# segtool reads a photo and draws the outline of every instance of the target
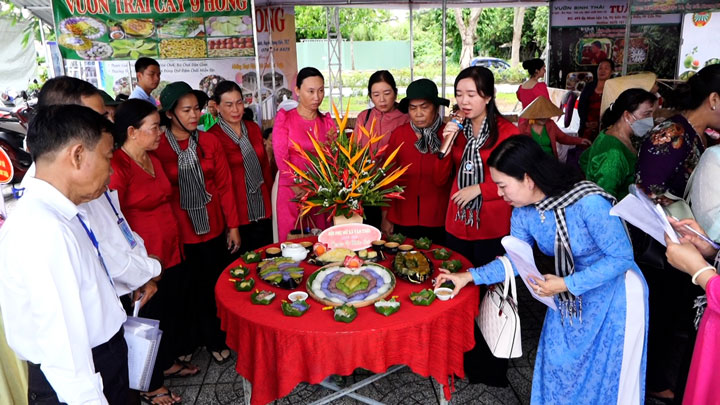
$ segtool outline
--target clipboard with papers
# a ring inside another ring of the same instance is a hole
[[[517,271],[522,280],[534,298],[546,305],[550,308],[557,311],[557,307],[553,297],[542,297],[537,294],[528,281],[528,276],[538,279],[545,280],[544,276],[538,270],[534,259],[532,247],[524,241],[514,236],[505,236],[501,242],[506,251],[507,255]]]

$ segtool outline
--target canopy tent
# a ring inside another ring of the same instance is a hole
[[[254,0],[255,7],[315,6],[342,7],[380,7],[384,9],[434,8],[441,7],[444,2],[436,0]],[[548,1],[495,0],[448,0],[445,2],[449,8],[463,8],[476,6],[489,7],[510,7],[547,5]],[[17,6],[28,10],[45,23],[52,26],[53,22],[51,0],[10,0]]]
[[[338,97],[338,104],[342,113],[342,85],[341,76],[342,70],[340,53],[342,38],[340,34],[340,22],[338,16],[337,7],[377,7],[381,5],[383,9],[408,9],[411,17],[410,29],[411,53],[413,45],[412,39],[413,35],[412,13],[414,9],[442,7],[443,13],[442,25],[443,29],[442,43],[446,43],[446,8],[491,7],[505,7],[538,6],[547,5],[550,1],[496,0],[351,0],[255,0],[251,2],[253,21],[256,17],[255,9],[271,7],[310,6],[327,6],[328,56],[329,73],[328,78],[329,98]],[[10,0],[18,6],[27,9],[45,23],[52,27],[53,23],[52,0]],[[445,47],[442,48],[442,81],[441,88],[442,96],[445,97],[446,74]],[[259,90],[260,105],[258,109],[259,121],[262,119],[263,113],[261,92]],[[256,52],[256,72],[259,78],[260,72],[259,57]],[[411,78],[413,78],[413,59],[411,54]],[[273,54],[271,46],[269,59],[272,64]],[[274,66],[272,66],[273,74],[274,78]]]

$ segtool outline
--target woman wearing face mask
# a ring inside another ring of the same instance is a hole
[[[595,182],[607,192],[619,200],[627,195],[629,186],[635,182],[635,165],[637,161],[637,153],[631,141],[632,135],[641,136],[652,128],[656,97],[648,91],[634,88],[625,90],[605,112],[602,118],[601,125],[602,129],[592,146],[581,155],[580,166],[588,180]]]
[[[518,131],[523,134],[531,136],[534,140],[540,144],[544,151],[558,159],[557,143],[568,145],[580,145],[589,146],[592,142],[583,138],[570,136],[564,133],[555,123],[551,118],[564,113],[548,99],[544,96],[539,96],[519,114],[521,119],[518,124]]]
[[[270,165],[259,126],[253,122],[242,119],[245,108],[241,89],[235,82],[223,81],[218,84],[214,92],[213,97],[219,113],[216,124],[207,132],[214,135],[223,146],[233,177],[233,185],[240,223],[239,229],[242,242],[242,251],[249,251],[272,243],[272,229],[270,195],[273,180]]]
[[[288,161],[299,168],[304,168],[306,163],[300,154],[295,150],[291,141],[296,143],[306,150],[314,150],[312,143],[307,134],[309,131],[314,134],[319,142],[326,142],[328,133],[334,130],[335,124],[329,114],[321,113],[318,109],[324,98],[324,78],[320,71],[312,67],[307,67],[299,70],[296,81],[296,92],[298,96],[298,104],[296,108],[289,110],[280,109],[276,117],[272,137],[273,149],[278,172],[277,212],[278,236],[282,242],[298,224],[299,204],[290,200],[302,195],[302,190],[294,184],[292,170],[285,161]],[[325,215],[315,215],[309,214],[318,228],[323,229],[327,226]]]
[[[411,83],[407,89],[407,96],[400,104],[399,109],[408,112],[410,122],[395,129],[390,137],[387,154],[400,147],[395,159],[397,167],[410,165],[408,171],[398,180],[397,184],[405,187],[402,200],[392,200],[389,207],[383,213],[382,230],[385,235],[400,233],[414,239],[428,237],[435,243],[443,245],[445,240],[444,218],[436,213],[446,210],[450,191],[450,178],[439,184],[433,182],[436,156],[441,145],[440,134],[444,127],[439,111],[439,105],[449,105],[449,101],[438,96],[437,85],[428,79],[421,79]]]
[[[360,125],[369,130],[373,122],[376,134],[384,134],[385,136],[375,144],[378,149],[388,143],[391,133],[397,128],[409,122],[409,118],[407,114],[398,109],[397,96],[398,92],[394,78],[390,72],[386,70],[375,71],[370,77],[368,84],[368,94],[373,104],[373,107],[360,112],[357,118],[354,131],[354,135],[362,145],[366,144],[368,140],[360,129]]]
[[[586,85],[579,98],[577,107],[580,124],[578,135],[593,142],[599,131],[601,101],[605,82],[610,78],[615,66],[613,61],[609,59],[605,59],[597,65],[597,73],[595,81]]]
[[[636,183],[651,198],[662,205],[668,205],[673,202],[672,196],[682,197],[689,179],[707,145],[706,128],[720,129],[720,65],[711,65],[702,69],[685,83],[678,85],[672,94],[665,100],[665,104],[682,111],[653,128],[646,136],[640,148],[636,170]],[[693,307],[696,296],[703,294],[699,288],[684,283],[679,272],[663,271],[672,267],[667,263],[662,263],[652,266],[642,266],[652,293],[651,297],[653,309],[650,320],[648,360],[648,391],[653,397],[681,399],[689,365],[692,341],[695,335],[693,324],[695,313]],[[690,342],[679,342],[673,338],[678,332],[690,335]],[[685,358],[678,371],[674,358],[667,353],[676,353]],[[678,375],[678,380],[669,380],[668,375]]]
[[[504,251],[500,242],[509,232],[512,208],[499,196],[490,176],[487,160],[498,143],[517,133],[517,128],[501,116],[495,104],[494,75],[487,68],[477,66],[464,69],[456,78],[454,85],[456,98],[463,120],[463,128],[455,140],[449,155],[436,161],[434,180],[438,185],[454,177],[445,219],[446,245],[466,257],[476,266],[484,265]],[[507,386],[507,360],[494,358],[476,327],[476,348],[465,354],[465,372],[472,383],[482,383],[498,386]],[[451,121],[444,127],[443,138],[451,137],[459,131],[458,124]]]
[[[539,296],[552,297],[559,310],[547,310],[540,336],[532,381],[531,404],[640,404],[644,402],[645,340],[647,316],[647,289],[641,273],[634,261],[632,248],[621,220],[608,214],[615,199],[593,183],[584,181],[576,170],[560,163],[542,151],[538,144],[526,136],[509,137],[494,149],[487,162],[500,196],[513,207],[510,233],[549,256],[555,256],[554,273],[544,275],[544,280],[529,278],[528,282]],[[454,274],[444,271],[435,281],[436,286],[448,280],[455,284],[455,293],[469,283],[486,285],[501,282],[506,278],[502,263],[497,259],[485,266]]]
[[[215,303],[214,288],[219,275],[231,260],[228,252],[235,253],[240,248],[239,222],[231,174],[222,146],[215,137],[197,130],[201,109],[208,97],[202,92],[194,90],[185,82],[175,82],[166,86],[159,98],[163,107],[162,116],[166,130],[155,153],[161,162],[172,186],[172,206],[180,223],[181,235],[190,275],[190,284],[196,288],[194,294],[197,299],[194,306],[193,325],[188,325],[188,330],[199,330],[198,345],[207,347],[216,363],[224,363],[230,358],[230,352],[225,343],[225,334],[221,331]]]

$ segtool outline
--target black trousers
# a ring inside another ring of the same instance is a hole
[[[508,386],[507,376],[508,360],[495,357],[490,350],[475,322],[473,321],[475,341],[475,347],[464,354],[464,369],[468,380],[472,383],[481,383],[492,386]],[[475,267],[483,266],[505,252],[501,244],[501,238],[469,241],[460,239],[447,232],[446,237],[446,245],[451,249],[459,253],[472,262]],[[483,286],[479,289],[480,299],[484,296],[487,286]]]
[[[186,263],[182,262],[177,265],[164,270],[156,294],[140,309],[140,316],[145,318],[156,319],[160,321],[160,328],[163,332],[154,369],[152,375],[148,391],[154,391],[164,386],[164,376],[163,371],[172,367],[176,358],[181,355],[186,354],[194,350],[191,332],[186,326],[185,317],[189,310],[188,299],[194,292],[190,287],[190,282]]]
[[[124,337],[123,327],[107,342],[92,349],[93,361],[96,372],[100,373],[103,383],[103,392],[110,405],[127,405],[129,395],[128,358],[127,347]],[[28,400],[30,405],[40,405],[61,404],[56,393],[46,378],[39,365],[28,362]]]
[[[675,394],[675,402],[680,403],[683,395],[697,332],[694,328],[695,311],[693,307],[695,298],[703,293],[701,288],[691,284],[686,274],[672,267],[669,263],[665,262],[663,268],[656,268],[645,265],[639,265],[647,281],[649,290],[649,307],[648,344],[646,382],[648,391],[659,392],[670,388]]]
[[[188,277],[192,292],[185,298],[188,302],[191,321],[185,326],[188,331],[195,331],[195,346],[206,346],[209,351],[219,351],[226,348],[225,339],[225,334],[220,327],[220,321],[217,315],[217,309],[214,290],[216,283],[220,275],[230,261],[230,256],[227,249],[226,237],[224,233],[217,237],[202,243],[184,245],[188,270]]]
[[[272,219],[268,218],[240,226],[239,231],[241,238],[241,246],[238,252],[240,254],[251,250],[255,250],[273,243]]]
[[[417,239],[424,237],[431,239],[434,244],[445,245],[446,232],[444,227],[435,227],[413,226],[394,225],[394,233],[400,233],[412,239]]]

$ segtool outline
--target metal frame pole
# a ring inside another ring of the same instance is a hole
[[[262,95],[263,81],[260,74],[260,68],[259,53],[257,29],[258,28],[256,14],[255,1],[250,1],[253,27],[253,38],[255,53],[256,84],[257,96],[258,94],[257,103],[258,107],[257,110],[257,122],[262,129],[263,126],[262,120],[263,118],[263,111]]]
[[[410,78],[411,82],[414,81],[414,35],[413,12],[413,6],[412,1],[408,1],[409,13],[409,26],[410,48]]]
[[[269,44],[269,59],[272,79],[271,80],[272,86],[272,90],[271,103],[272,109],[271,113],[274,117],[276,109],[276,80],[275,75],[276,75],[274,59],[274,46],[272,32],[272,12],[270,7],[266,7],[267,15],[266,26],[268,30]]]
[[[629,48],[631,25],[632,25],[631,0],[627,0],[627,13],[625,31],[624,42],[623,59],[622,76],[626,76],[627,72],[629,56],[628,53]]]
[[[441,97],[446,99],[446,51],[447,29],[446,25],[447,9],[447,0],[442,0],[442,76]],[[444,116],[444,106],[441,106],[441,116]]]

